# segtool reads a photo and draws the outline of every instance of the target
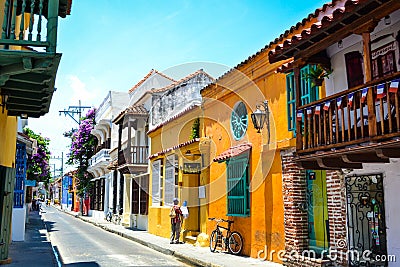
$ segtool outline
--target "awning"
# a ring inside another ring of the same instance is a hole
[[[235,157],[251,149],[252,148],[252,144],[248,143],[244,143],[246,144],[242,144],[235,146],[231,147],[227,150],[223,152],[215,158],[212,160],[215,162],[220,162],[225,161],[233,157]]]

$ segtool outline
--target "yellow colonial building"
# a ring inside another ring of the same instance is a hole
[[[269,65],[266,50],[243,63],[220,78],[213,84],[202,90],[204,113],[203,139],[210,139],[210,160],[209,165],[210,181],[208,189],[209,217],[228,219],[234,221],[233,230],[238,231],[243,236],[244,242],[243,254],[255,257],[259,256],[264,257],[266,248],[277,251],[284,249],[284,214],[282,188],[282,169],[280,153],[280,149],[291,147],[295,145],[292,133],[287,130],[287,117],[284,109],[286,105],[285,86],[285,76],[276,73],[277,65]],[[263,129],[259,132],[254,128],[250,117],[258,105],[260,111],[268,110],[269,115]],[[210,222],[208,226],[208,235],[214,227],[214,222]],[[275,254],[273,260],[278,261]]]
[[[208,182],[208,177],[201,172],[204,160],[200,136],[201,122],[201,100],[200,89],[214,80],[204,71],[200,70],[162,89],[163,93],[156,101],[152,108],[150,118],[150,127],[148,133],[151,141],[150,150],[150,186],[149,190],[150,196],[148,219],[148,229],[150,233],[169,238],[171,227],[170,219],[168,215],[173,198],[180,198],[180,205],[188,206],[189,216],[184,220],[183,229],[183,240],[187,242],[194,242],[198,233],[206,231],[207,211],[207,205],[203,189]]]

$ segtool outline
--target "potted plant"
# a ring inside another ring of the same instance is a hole
[[[329,78],[329,75],[334,71],[320,65],[316,65],[315,67],[310,68],[310,69],[309,73],[305,76],[305,78],[310,80],[312,86],[321,86],[324,78],[326,77]]]

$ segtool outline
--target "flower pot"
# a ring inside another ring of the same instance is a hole
[[[322,86],[323,80],[325,79],[321,78],[317,78],[319,79],[313,79],[313,84],[316,86]]]

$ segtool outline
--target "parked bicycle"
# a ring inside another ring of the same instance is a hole
[[[106,221],[111,222],[112,220],[113,214],[112,210],[113,212],[113,208],[109,208],[108,213],[107,211],[106,218],[105,217]]]
[[[120,224],[122,217],[123,216],[119,214],[119,213],[118,211],[115,215],[113,212],[113,208],[109,208],[109,210],[106,215],[106,218],[105,218],[108,222],[112,222],[116,224]],[[120,211],[123,209],[119,209]]]
[[[120,224],[122,217],[118,211],[117,213],[113,215],[113,220],[114,224]]]
[[[220,247],[226,251],[229,250],[229,252],[233,254],[238,255],[242,252],[243,246],[243,239],[240,233],[236,231],[231,231],[231,226],[234,222],[230,220],[211,218],[208,220],[217,221],[216,228],[212,231],[210,239],[210,251],[214,253],[217,247]],[[226,227],[219,225],[222,222],[226,223],[229,225]],[[223,230],[226,230],[226,234],[224,236]]]

